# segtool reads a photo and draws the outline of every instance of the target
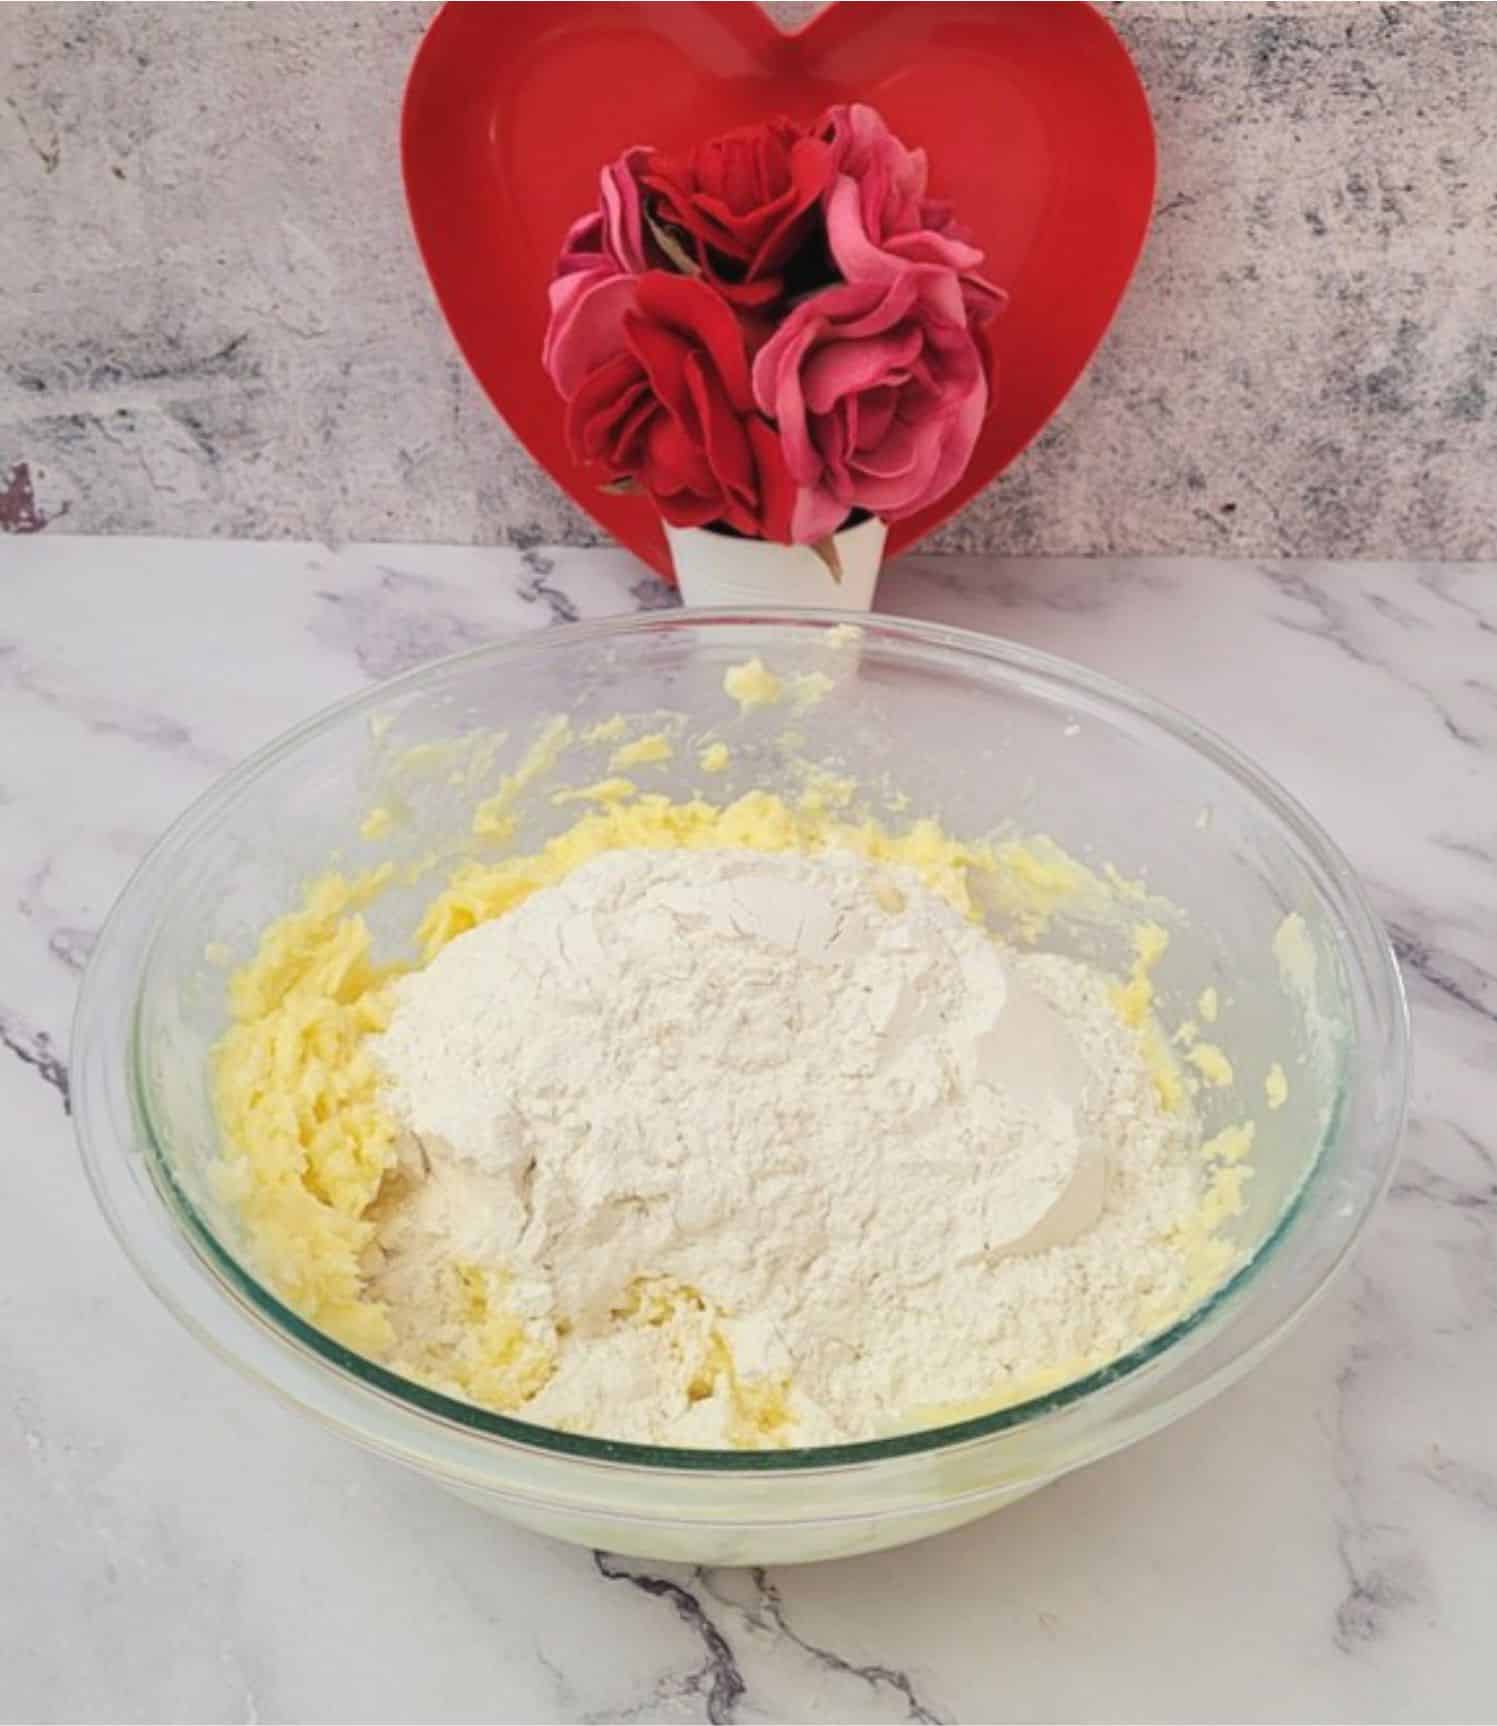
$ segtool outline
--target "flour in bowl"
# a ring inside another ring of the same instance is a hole
[[[1143,1039],[1120,1019],[1102,974],[1064,957],[1012,953],[908,873],[849,855],[683,850],[611,850],[450,944],[397,985],[389,1028],[370,1042],[389,1111],[403,1128],[399,1166],[380,1198],[366,1271],[397,1336],[396,1358],[430,1378],[462,1348],[469,1395],[480,1358],[486,1400],[525,1419],[605,1437],[697,1446],[812,1444],[863,1439],[1026,1394],[1116,1356],[1181,1307],[1195,1274],[1188,1249],[1206,1183],[1193,1120],[1160,1100]]]

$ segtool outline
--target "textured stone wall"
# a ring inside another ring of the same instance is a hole
[[[75,531],[457,541],[596,538],[514,444],[466,374],[436,313],[406,228],[395,144],[399,95],[427,5],[17,5],[0,7],[0,527],[28,528],[62,516]],[[1036,447],[933,542],[950,549],[1037,553],[1205,552],[1229,555],[1497,557],[1497,5],[1116,5],[1112,11],[1149,89],[1161,142],[1161,178],[1154,230],[1132,293],[1094,365]]]

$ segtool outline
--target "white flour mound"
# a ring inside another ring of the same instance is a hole
[[[702,1353],[720,1341],[726,1382],[787,1386],[788,1441],[813,1444],[873,1436],[946,1406],[1131,1343],[1141,1303],[1167,1298],[1184,1271],[1163,1238],[1201,1199],[1183,1124],[1160,1112],[1134,1037],[1116,1021],[1102,977],[1064,958],[1012,956],[909,874],[836,853],[813,857],[729,851],[613,851],[453,943],[401,984],[390,1029],[372,1044],[394,1113],[420,1142],[428,1172],[385,1241],[398,1328],[419,1335],[422,1301],[442,1263],[461,1258],[507,1272],[511,1307],[556,1360],[551,1380],[521,1410],[526,1418],[605,1436],[694,1445],[744,1442],[726,1387],[701,1384]]]

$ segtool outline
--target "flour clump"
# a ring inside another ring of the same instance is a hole
[[[398,984],[389,1028],[370,1042],[389,1110],[404,1130],[401,1173],[380,1205],[370,1276],[407,1354],[419,1358],[432,1326],[453,1326],[452,1267],[503,1287],[506,1330],[496,1369],[519,1373],[509,1403],[522,1418],[610,1437],[695,1445],[810,1444],[871,1437],[1127,1344],[1150,1301],[1166,1302],[1185,1273],[1167,1238],[1201,1200],[1184,1123],[1160,1109],[1134,1037],[1111,1010],[1102,976],[1066,958],[1013,954],[909,873],[837,851],[812,855],[682,849],[609,851],[448,946]]]

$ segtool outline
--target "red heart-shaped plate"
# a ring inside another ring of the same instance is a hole
[[[990,329],[998,364],[996,402],[963,480],[932,507],[891,527],[889,553],[908,546],[976,494],[1040,431],[1075,381],[1110,323],[1144,241],[1154,190],[1154,140],[1145,96],[1126,52],[1101,15],[1080,1],[832,5],[791,36],[750,3],[445,4],[420,45],[406,91],[402,162],[413,225],[441,307],[470,366],[495,406],[538,462],[606,529],[661,573],[670,573],[665,540],[648,498],[608,495],[567,453],[561,405],[540,364],[548,282],[566,228],[596,204],[598,169],[635,142],[673,149],[778,112],[809,120],[831,102],[871,101],[906,142],[929,151],[933,192],[950,200],[988,254],[987,274],[1010,291],[1009,309]]]

